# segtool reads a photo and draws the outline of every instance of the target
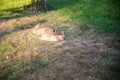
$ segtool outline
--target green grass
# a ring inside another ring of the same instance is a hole
[[[15,8],[19,8],[23,9],[24,6],[30,4],[30,0],[23,0],[25,1],[21,0],[17,1],[19,0],[11,0],[13,1],[9,0],[1,0],[0,2],[1,6],[0,4],[0,10],[7,10],[11,9],[11,10]]]
[[[25,6],[29,5],[30,4],[30,0],[23,0],[25,1],[21,0],[17,1],[19,0],[12,0],[14,1],[8,0],[1,0],[0,3],[1,4],[0,7],[0,18],[3,19],[8,19],[15,18],[23,16],[24,16],[26,15],[24,14],[29,15],[28,13],[24,13]]]
[[[50,0],[49,4],[50,6],[50,10],[54,10],[58,9],[61,14],[67,16],[68,16],[76,22],[76,24],[80,25],[83,24],[88,24],[88,23],[94,26],[90,28],[92,28],[97,30],[101,32],[104,32],[110,34],[115,34],[116,36],[120,36],[119,33],[120,35],[120,26],[119,28],[120,15],[119,17],[120,12],[119,1],[105,0],[95,1],[97,0],[90,1],[92,0],[76,0],[72,1],[64,0],[58,1],[60,0]]]
[[[120,57],[119,53],[120,41],[119,35],[120,37],[119,18],[119,1],[115,0],[87,0],[48,0],[48,5],[49,7],[47,12],[40,12],[34,13],[24,8],[24,6],[28,6],[30,4],[30,0],[1,0],[0,3],[0,80],[30,80],[28,79],[35,80],[91,80],[116,80],[120,79],[119,74],[120,76],[119,69],[120,65],[119,64]],[[65,32],[66,37],[65,38],[66,42],[51,42],[43,41],[39,40],[37,36],[32,33],[32,30],[37,23],[46,24],[50,24],[61,30]]]
[[[63,7],[60,11],[61,14],[68,16],[74,20],[77,21],[78,26],[80,24],[86,24],[88,23],[93,25],[94,26],[90,28],[93,28],[97,30],[101,30],[99,31],[105,32],[110,34],[112,33],[118,36],[120,36],[119,33],[120,35],[119,31],[120,33],[119,23],[120,19],[119,18],[120,16],[119,15],[120,7],[116,3],[109,0],[107,1],[102,0],[98,1],[94,0],[93,1],[89,0],[74,0],[76,1],[71,2],[73,1],[69,1],[68,4],[70,5],[62,4],[61,7],[66,5],[68,7]],[[55,6],[55,8],[59,8],[60,4],[55,4],[53,2],[53,6]],[[67,3],[67,0],[63,0],[64,3]],[[59,3],[59,0],[58,1],[58,3]],[[55,2],[57,3],[57,1]],[[56,6],[58,5],[59,5],[59,6]]]

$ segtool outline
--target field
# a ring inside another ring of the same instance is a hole
[[[115,0],[59,0],[48,0],[48,10],[41,12],[33,12],[27,9],[30,4],[30,0],[11,0],[0,0],[0,80],[119,80],[120,78],[120,40],[120,9],[119,5],[120,5],[119,1]],[[40,40],[37,36],[32,33],[32,30],[37,23],[45,24],[49,24],[54,26],[60,30],[64,31],[66,36],[64,42],[49,42]]]

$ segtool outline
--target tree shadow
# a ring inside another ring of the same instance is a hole
[[[120,76],[120,55],[115,53],[113,54],[105,53],[103,54],[102,55],[103,61],[102,59],[99,61],[103,64],[99,65],[101,64],[97,64],[97,68],[98,67],[100,68],[96,70],[96,74],[99,74],[97,75],[96,76],[96,77],[101,79],[102,80],[119,80],[120,78],[119,74]]]
[[[27,10],[26,10],[23,8],[28,6],[26,6],[22,7],[12,8],[0,11],[1,12],[0,15],[0,19],[1,17],[0,22],[8,21],[6,20],[14,19],[15,17],[15,19],[27,16],[37,15],[39,13],[32,13],[31,11]]]
[[[30,5],[26,5],[21,7],[10,8],[8,9],[0,10],[0,23],[2,23],[12,19],[15,19],[24,17],[29,16],[38,15],[42,12],[47,12],[45,11],[41,11],[37,12],[31,11],[29,9],[31,5],[30,3]],[[49,11],[60,9],[68,6],[73,5],[78,2],[76,1],[69,1],[68,3],[68,0],[49,0],[47,3],[49,8],[46,10]],[[0,32],[0,37],[5,36],[3,35],[10,34],[12,32],[22,30],[28,29],[31,27],[24,27],[24,26],[37,24],[38,22],[42,23],[46,22],[46,20],[42,20],[42,21],[33,22],[25,25],[19,26],[18,26],[14,29],[10,31],[4,31],[6,32],[1,31],[3,30],[1,27],[0,31],[1,33]],[[3,28],[5,28],[4,26]]]
[[[66,7],[74,5],[79,2],[77,1],[79,0],[73,0],[75,1],[71,0],[50,0],[46,3],[48,3],[48,8],[49,6],[48,11],[50,11],[60,9]]]
[[[3,80],[13,79],[20,80],[20,79],[25,77],[25,78],[31,74],[37,72],[38,70],[41,71],[45,68],[44,67],[48,65],[48,62],[44,59],[40,58],[42,57],[36,56],[32,57],[32,55],[30,59],[28,59],[30,61],[27,61],[27,59],[22,60],[19,60],[15,58],[12,58],[10,59],[11,61],[6,60],[6,62],[1,62],[5,64],[1,66],[0,69],[0,79]],[[28,78],[32,79],[32,76],[28,77]],[[26,57],[28,56],[23,55]],[[29,56],[29,53],[28,54]]]
[[[26,24],[24,24],[20,26],[16,26],[11,30],[9,30],[9,26],[7,30],[7,27],[4,27],[0,28],[1,32],[0,33],[0,38],[11,33],[20,31],[28,29],[35,27],[33,26],[39,23],[43,24],[44,23],[48,21],[46,20],[42,20],[38,21],[34,21]],[[4,30],[3,32],[4,28],[6,28],[5,32]]]
[[[27,16],[38,15],[42,12],[44,12],[60,9],[71,5],[75,5],[73,4],[77,3],[77,1],[73,1],[63,0],[49,0],[48,2],[47,0],[47,5],[48,5],[46,10],[38,11],[39,12],[32,10],[31,9],[32,4],[31,6],[32,2],[31,4],[20,7],[11,8],[9,9],[5,9],[0,11],[0,22],[1,22],[12,19],[17,18],[19,18]]]

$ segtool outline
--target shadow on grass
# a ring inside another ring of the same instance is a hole
[[[16,80],[20,80],[22,78],[27,77],[28,79],[32,79],[33,78],[32,74],[31,76],[28,75],[34,73],[35,72],[44,70],[44,67],[48,65],[48,62],[40,57],[36,56],[33,57],[24,59],[25,60],[20,60],[13,58],[10,59],[2,62],[3,64],[4,65],[0,66],[0,80],[8,80],[9,79],[10,80],[15,79]],[[27,57],[29,56],[23,55],[23,57]],[[26,54],[29,55],[29,54],[30,53]]]
[[[119,80],[120,78],[119,74],[120,76],[120,55],[118,54],[113,54],[105,53],[100,56],[102,56],[101,61],[102,64],[101,65],[99,64],[98,63],[96,69],[97,67],[100,68],[96,70],[96,74],[99,74],[95,76],[99,78],[102,80]]]
[[[5,20],[14,19],[15,18],[19,18],[27,16],[38,15],[41,13],[39,12],[46,12],[46,11],[41,11],[37,12],[35,11],[31,11],[30,9],[31,3],[30,5],[26,5],[22,7],[19,7],[13,8],[2,10],[0,12],[0,16],[1,20],[0,21],[3,22]],[[49,0],[48,2],[47,0],[48,6],[48,7],[47,11],[49,11],[60,9],[68,6],[73,5],[78,2],[76,1],[78,0],[74,1],[62,0]]]
[[[48,8],[47,12],[48,11],[56,10],[64,8],[64,10],[61,10],[61,14],[69,16],[70,18],[79,21],[76,23],[83,23],[81,24],[85,23],[87,24],[91,23],[91,24],[96,26],[97,24],[97,27],[92,27],[91,25],[90,29],[91,27],[97,30],[98,31],[102,31],[103,33],[112,34],[110,33],[117,35],[115,36],[120,36],[119,19],[120,21],[119,16],[120,18],[119,14],[120,10],[119,5],[119,1],[117,0],[115,0],[115,3],[113,0],[107,1],[100,1],[102,0],[98,1],[94,0],[95,1],[77,0],[70,0],[72,1],[66,0],[50,0],[46,3],[48,3]],[[0,21],[3,22],[10,19],[19,18],[27,16],[38,15],[40,14],[40,12],[36,12],[27,10],[25,9],[28,9],[30,5],[27,5],[23,7],[19,7],[8,9],[1,11],[0,16],[1,20]],[[94,4],[96,5],[93,5]]]
[[[29,29],[34,27],[35,25],[39,23],[43,24],[44,23],[48,21],[45,20],[41,20],[39,21],[35,21],[25,24],[24,24],[20,26],[16,26],[11,30],[10,31],[8,26],[8,29],[2,32],[0,32],[0,38],[4,36],[13,32],[17,32],[23,30]],[[2,27],[1,29],[0,27],[1,31],[5,29],[3,28],[7,28],[6,27]]]
[[[32,13],[31,11],[23,9],[25,8],[23,7],[19,7],[17,8],[13,8],[0,11],[0,19],[1,17],[0,21],[3,22],[7,20],[13,19],[16,18],[14,19],[24,17],[26,16],[37,15],[37,13]]]
[[[1,24],[3,22],[9,21],[8,20],[20,18],[27,16],[39,15],[41,13],[39,12],[33,12],[29,10],[28,10],[30,6],[31,5],[25,5],[27,6],[13,8],[2,10],[0,12],[0,20]],[[69,6],[73,5],[78,2],[76,1],[78,0],[73,1],[63,0],[50,0],[49,2],[48,0],[48,5],[49,9],[47,10],[50,11],[59,9]],[[7,34],[11,34],[10,33],[15,31],[24,30],[29,28],[31,27],[23,27],[29,25],[33,25],[37,23],[38,22],[42,23],[46,22],[44,19],[43,21],[39,21],[30,23],[25,25],[20,26],[16,26],[16,28],[15,29],[11,31],[7,31],[3,32],[2,29],[2,27],[0,31],[1,32],[3,33],[0,33],[0,36],[1,37]],[[4,26],[3,28],[5,28]]]
[[[117,56],[112,59],[115,63],[116,64],[111,65],[108,70],[111,71],[111,75],[109,75],[113,77],[109,79],[115,80],[119,80],[120,78],[119,74],[120,76],[120,55],[115,55]]]

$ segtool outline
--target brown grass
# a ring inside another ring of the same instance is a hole
[[[119,76],[115,75],[115,78],[113,74],[118,74],[117,70],[119,65],[118,64],[119,52],[118,48],[116,48],[114,43],[111,43],[112,41],[117,43],[118,46],[119,42],[113,39],[115,38],[113,37],[102,33],[94,32],[94,30],[85,30],[81,29],[81,26],[74,25],[67,22],[68,18],[64,18],[60,16],[60,17],[56,19],[56,15],[54,18],[50,17],[50,14],[45,14],[47,15],[42,15],[27,17],[20,18],[16,19],[12,19],[7,21],[0,22],[0,75],[0,79],[3,80],[11,80],[15,79],[28,80],[114,80],[119,78]],[[45,23],[49,24],[54,25],[65,32],[66,36],[66,41],[64,42],[51,42],[43,41],[39,40],[37,36],[33,34],[32,33],[32,28],[39,22],[44,24]],[[115,70],[111,70],[111,68],[115,68]]]

